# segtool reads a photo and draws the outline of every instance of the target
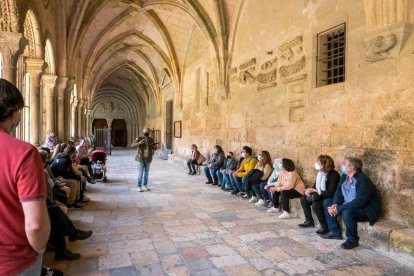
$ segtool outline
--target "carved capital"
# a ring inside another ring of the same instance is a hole
[[[22,53],[24,48],[27,43],[27,41],[24,37],[22,33],[10,32],[0,31],[0,49],[2,49],[4,66],[14,66],[14,65],[17,61],[17,57]]]
[[[41,82],[41,84],[45,90],[46,90],[48,94],[49,92],[49,96],[54,96],[54,88],[56,84],[56,81],[58,77],[55,75],[42,75]]]

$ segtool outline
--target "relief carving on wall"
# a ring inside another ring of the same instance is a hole
[[[35,58],[35,40],[33,30],[33,26],[31,20],[28,18],[27,17],[24,23],[24,36],[28,41],[28,43],[25,50],[25,56],[26,56],[33,59]]]
[[[372,62],[373,62],[385,59],[390,55],[389,50],[391,50],[397,43],[397,38],[395,34],[388,34],[390,35],[381,36],[377,36],[370,41],[366,55],[366,60]]]
[[[119,114],[124,114],[125,112],[121,106],[119,105],[121,104],[115,104],[114,102],[108,101],[110,102],[104,102],[99,105],[96,109],[96,113],[103,114],[114,114],[112,113]]]
[[[272,60],[267,61],[261,65],[261,73],[258,74],[256,78],[258,82],[258,91],[262,90],[277,86],[277,58],[273,58]]]
[[[253,58],[243,63],[239,66],[239,77],[238,79],[239,83],[245,84],[246,82],[253,83],[256,81],[255,73],[256,67],[256,58]]]
[[[297,36],[297,37],[283,44],[279,47],[280,53],[280,61],[281,65],[279,70],[283,83],[287,83],[307,78],[306,67],[306,60],[305,56],[303,52],[303,36]]]

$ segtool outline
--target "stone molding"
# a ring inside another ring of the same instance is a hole
[[[298,36],[284,43],[279,47],[280,53],[280,61],[281,65],[279,68],[279,72],[283,83],[287,83],[304,79],[307,77],[306,68],[306,60],[305,55],[303,51],[303,36]]]
[[[56,85],[56,81],[58,78],[58,76],[54,75],[42,75],[41,81],[41,85],[45,90],[46,88],[47,93],[50,93],[50,96],[54,96],[54,89]]]

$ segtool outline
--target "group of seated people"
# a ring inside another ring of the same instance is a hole
[[[66,241],[66,236],[70,242],[89,238],[92,234],[92,230],[84,231],[76,228],[67,214],[69,209],[80,209],[90,200],[85,194],[87,182],[91,183],[95,183],[90,174],[91,161],[89,160],[88,149],[88,143],[84,140],[80,140],[79,144],[76,148],[74,141],[52,145],[52,152],[48,143],[38,148],[43,164],[46,182],[47,194],[47,204],[49,216],[51,224],[51,230],[48,244],[48,248],[54,251],[55,255],[55,261],[70,260],[76,260],[80,258],[80,254],[72,252],[67,248]]]
[[[335,169],[334,159],[327,155],[318,155],[314,167],[317,172],[316,179],[312,187],[307,187],[296,170],[294,162],[287,158],[276,158],[273,163],[269,152],[265,150],[261,151],[256,157],[250,147],[244,146],[241,153],[241,157],[238,162],[231,151],[225,154],[221,146],[216,145],[204,169],[207,180],[206,184],[216,185],[223,190],[231,192],[231,195],[239,196],[258,206],[264,206],[268,208],[267,213],[280,213],[279,219],[291,219],[289,200],[295,198],[299,198],[305,217],[305,221],[297,226],[302,227],[315,227],[311,209],[316,214],[320,227],[316,232],[324,239],[342,239],[342,229],[337,218],[339,214],[342,218],[346,229],[346,241],[340,246],[344,249],[351,249],[359,246],[359,238],[357,230],[357,223],[368,221],[372,226],[378,219],[381,212],[381,201],[375,185],[362,171],[362,160],[356,157],[346,157],[343,161],[341,167],[342,177]],[[191,145],[192,154],[187,163],[189,170],[189,174],[195,174],[195,165],[202,165],[199,158],[201,154],[198,150],[196,145]]]

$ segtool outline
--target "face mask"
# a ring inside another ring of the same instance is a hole
[[[321,168],[319,164],[319,163],[316,162],[314,166],[315,170],[319,170],[317,171],[321,170]]]
[[[341,171],[344,175],[345,174],[347,173],[347,169],[345,165],[341,165]]]
[[[246,154],[244,152],[240,155],[244,158],[246,157]]]
[[[230,159],[233,157],[229,155],[228,156],[227,154],[227,158]]]
[[[218,153],[218,149],[214,149],[213,151],[216,155]]]
[[[279,171],[283,169],[283,167],[282,163],[278,163],[277,166],[277,168]]]
[[[144,136],[147,137],[149,136],[149,133],[148,132],[144,132]]]
[[[257,158],[259,162],[260,161],[262,160],[262,156],[260,155],[259,154]]]

